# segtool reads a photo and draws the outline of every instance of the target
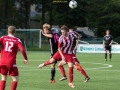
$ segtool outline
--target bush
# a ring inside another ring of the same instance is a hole
[[[120,44],[120,37],[118,37],[114,39],[114,41]]]

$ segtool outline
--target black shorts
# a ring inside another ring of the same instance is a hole
[[[111,51],[111,46],[105,46],[105,52],[106,50]]]

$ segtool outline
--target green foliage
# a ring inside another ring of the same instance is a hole
[[[120,44],[120,37],[117,37],[113,40],[116,42]]]
[[[29,24],[30,18],[30,6],[34,4],[38,5],[38,6],[36,11],[41,12],[42,10],[43,14],[43,16],[39,15],[31,19],[31,20],[44,22],[42,24],[46,22],[49,23],[50,23],[50,12],[52,8],[52,24],[61,26],[62,25],[64,24],[70,27],[82,27],[87,26],[92,30],[95,32],[96,36],[100,37],[104,35],[106,29],[110,29],[112,34],[114,37],[118,37],[120,32],[120,10],[120,0],[76,0],[78,3],[78,7],[74,9],[71,9],[69,6],[69,2],[70,0],[66,3],[51,3],[52,0],[3,0],[5,1],[0,2],[0,28],[7,28],[6,25],[14,25],[18,28],[30,28]],[[19,7],[17,8],[15,4],[16,1],[19,3]],[[45,8],[41,8],[41,3],[44,7]]]
[[[108,29],[110,29],[113,36],[115,37],[119,36],[120,30],[120,21],[119,23],[120,19],[120,0],[105,0],[107,1],[103,0],[92,0],[94,2],[90,2],[92,1],[90,0],[89,0],[89,4],[88,9],[89,7],[88,14],[88,24],[91,29],[93,29],[97,36],[103,36],[105,34],[105,30]]]

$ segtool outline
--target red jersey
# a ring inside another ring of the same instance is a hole
[[[72,54],[73,52],[72,48],[73,42],[74,37],[73,36],[71,33],[68,33],[68,37],[66,37],[62,35],[60,37],[58,43],[58,47],[61,47],[63,53],[66,54]]]
[[[2,36],[0,39],[0,45],[2,46],[1,49],[1,57],[0,64],[3,65],[11,66],[16,65],[16,56],[18,51],[18,47],[19,48],[23,55],[25,60],[27,60],[27,56],[23,46],[19,38],[17,38],[11,35],[6,35],[8,36]]]

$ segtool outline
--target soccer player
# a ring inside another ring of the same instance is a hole
[[[103,39],[103,45],[105,52],[105,61],[107,61],[107,51],[109,51],[109,58],[111,62],[112,53],[111,52],[111,47],[113,42],[113,38],[111,34],[110,36],[110,30],[106,30],[106,34]]]
[[[8,35],[4,36],[3,36],[0,38],[1,52],[0,68],[1,77],[0,86],[0,90],[5,90],[6,83],[7,77],[7,75],[11,76],[13,81],[12,81],[11,85],[10,90],[16,90],[17,86],[19,73],[18,70],[16,63],[16,56],[18,51],[18,47],[22,53],[22,54],[24,58],[24,64],[28,65],[26,64],[28,64],[28,59],[24,48],[19,38],[17,38],[14,36],[16,32],[16,28],[13,26],[9,26],[8,29]]]
[[[72,48],[75,55],[76,55],[77,45],[78,47],[78,40],[82,37],[80,35],[71,28],[70,27],[69,31],[72,35],[73,33],[74,39]]]
[[[61,28],[61,32],[62,34],[59,39],[58,44],[58,51],[54,54],[52,58],[44,63],[39,65],[38,67],[41,68],[52,63],[57,60],[59,60],[60,61],[61,59],[61,67],[63,62],[64,63],[67,62],[69,69],[69,81],[68,85],[72,87],[73,89],[75,87],[73,83],[73,65],[72,61],[73,63],[72,55],[73,51],[72,50],[72,46],[74,37],[70,34],[69,35],[67,26],[64,26],[64,24]],[[63,68],[60,68],[60,71],[63,72]]]
[[[87,75],[85,71],[79,63],[78,59],[77,59],[75,54],[77,53],[73,53],[73,55],[72,56],[74,61],[73,62],[74,67],[82,74],[85,78],[84,82],[88,82],[90,79],[88,75]],[[74,29],[69,29],[69,33],[73,35],[74,37],[73,45],[72,46],[73,52],[76,52],[74,51],[77,46],[76,42],[77,40],[78,42],[77,37],[78,36],[79,40],[80,39],[80,35],[78,35],[77,34],[79,33],[75,34],[77,33],[72,30]],[[61,72],[63,77],[60,79],[58,80],[62,81],[67,79],[66,74],[64,69],[63,64],[67,64],[66,63],[62,63],[62,67],[61,64],[58,65],[60,69],[61,67],[63,70],[63,72]]]
[[[58,48],[58,44],[59,34],[52,32],[51,33],[51,28],[49,24],[48,25],[47,23],[43,25],[43,30],[41,30],[42,34],[46,37],[47,37],[50,45],[51,57],[57,52]],[[56,60],[55,62],[51,64],[51,76],[50,83],[55,83],[55,75],[56,71],[55,66],[57,62]]]

